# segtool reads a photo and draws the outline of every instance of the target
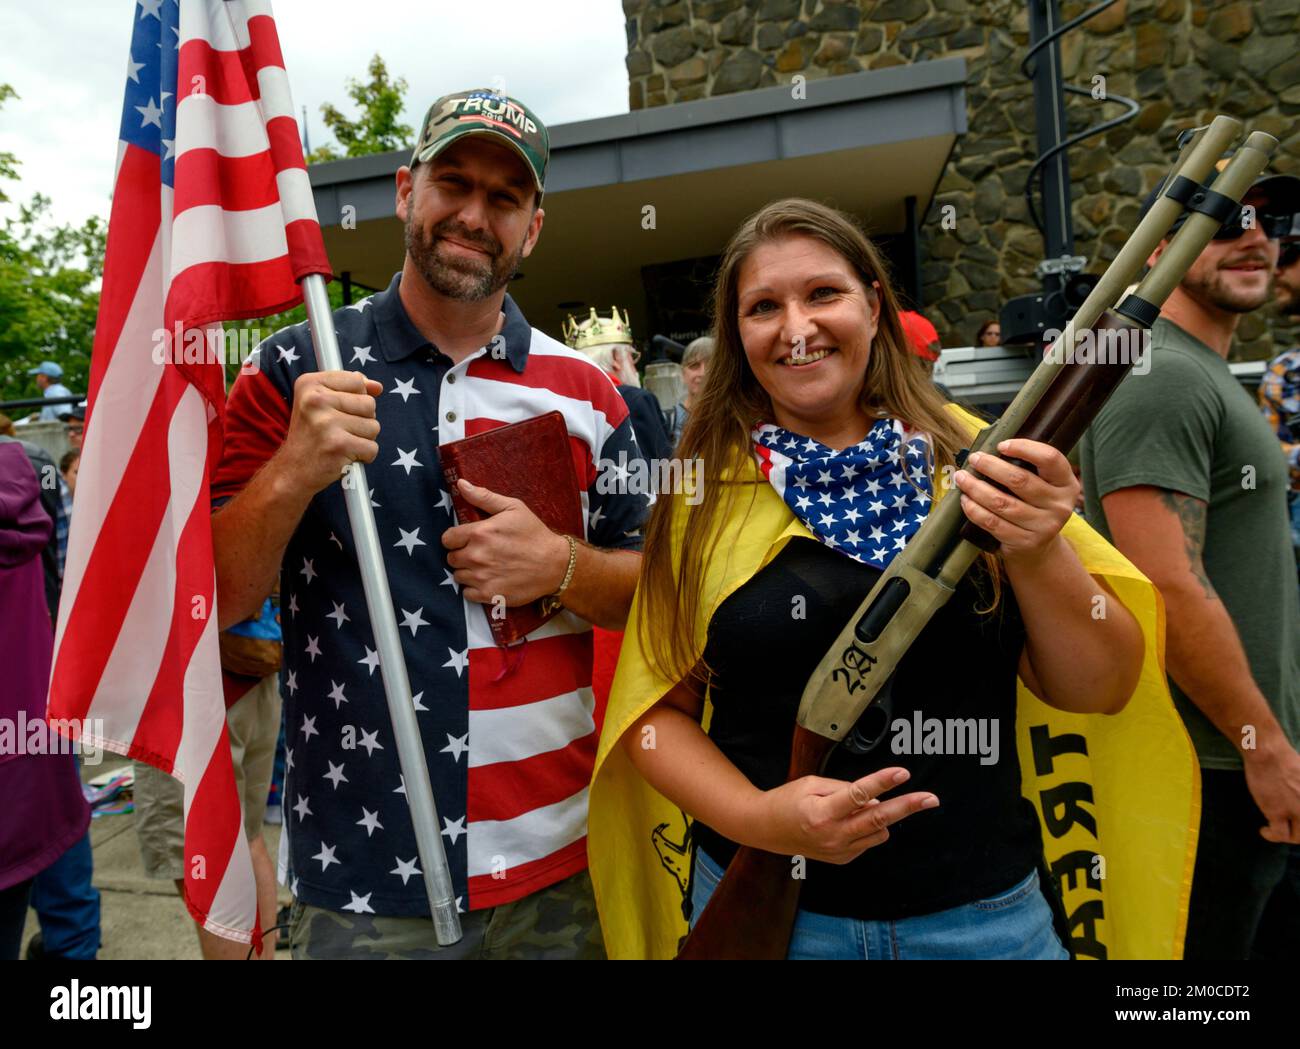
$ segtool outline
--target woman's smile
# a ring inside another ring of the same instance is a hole
[[[800,351],[796,349],[792,354],[781,359],[779,363],[787,366],[803,368],[813,365],[838,351],[834,346],[812,350]]]

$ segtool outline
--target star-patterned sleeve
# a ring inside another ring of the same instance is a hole
[[[256,362],[243,368],[231,389],[226,406],[223,455],[212,483],[211,496],[213,508],[221,506],[240,492],[253,476],[277,451],[286,437],[291,413],[293,384],[298,372],[291,373],[286,367],[302,360],[293,328],[262,341],[255,350]]]
[[[1289,420],[1300,413],[1300,347],[1283,354],[1271,361],[1261,381],[1258,396],[1261,409],[1271,429],[1278,437],[1288,462],[1291,490],[1300,491],[1300,442]]]
[[[588,489],[588,542],[599,548],[640,550],[643,541],[642,527],[655,496],[649,481],[650,471],[637,444],[630,415],[624,410],[624,417],[609,434],[595,456],[597,466],[595,479]]]

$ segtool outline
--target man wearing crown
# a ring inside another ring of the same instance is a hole
[[[639,449],[649,463],[669,459],[672,450],[664,423],[662,409],[653,393],[641,388],[636,367],[639,354],[634,347],[628,314],[614,307],[610,317],[601,317],[593,306],[589,317],[578,323],[571,314],[562,328],[568,346],[583,353],[596,363],[615,383],[628,408]]]
[[[585,354],[611,378],[627,406],[639,450],[651,468],[671,457],[672,450],[659,402],[653,393],[640,387],[636,364],[639,355],[634,347],[628,314],[614,307],[609,317],[602,317],[593,306],[588,317],[579,323],[571,314],[563,324],[563,334],[569,347]],[[622,633],[593,626],[592,688],[598,712],[605,709],[621,649]],[[623,465],[605,459],[604,470],[623,471]]]

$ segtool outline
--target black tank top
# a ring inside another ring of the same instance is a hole
[[[1013,593],[1004,581],[997,610],[983,615],[991,594],[988,578],[978,563],[909,650],[894,676],[888,723],[864,717],[862,732],[881,738],[875,748],[858,754],[842,744],[831,753],[824,775],[848,781],[895,764],[908,769],[912,778],[894,793],[928,790],[940,798],[940,808],[919,812],[890,827],[890,839],[843,866],[808,861],[800,906],[812,912],[870,920],[889,920],[931,913],[990,896],[1023,880],[1035,866],[1042,848],[1033,807],[1023,798],[1015,740],[1016,672],[1026,636]],[[880,570],[857,562],[815,541],[799,538],[719,606],[709,625],[704,659],[713,672],[709,693],[714,709],[709,735],[722,752],[758,787],[769,790],[785,781],[797,709],[809,676],[879,576]],[[729,863],[737,845],[696,821],[693,839],[719,864]]]

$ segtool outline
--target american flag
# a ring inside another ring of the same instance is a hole
[[[908,429],[900,420],[890,418],[876,421],[862,442],[838,451],[772,424],[761,424],[753,430],[754,451],[761,472],[799,519],[822,542],[864,564],[882,568],[888,566],[920,526],[928,512],[932,491],[928,462],[929,440],[925,434]]]
[[[256,897],[227,736],[214,604],[215,581],[210,523],[209,477],[220,456],[225,393],[220,353],[196,362],[178,344],[166,355],[175,333],[229,319],[264,316],[301,302],[298,278],[329,272],[270,4],[264,0],[140,0],[135,9],[101,300],[92,359],[87,425],[74,523],[71,529],[50,693],[50,718],[103,719],[101,745],[171,772],[185,784],[186,899],[191,912],[209,931],[238,940],[258,939]]]

